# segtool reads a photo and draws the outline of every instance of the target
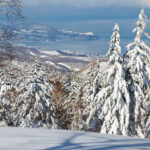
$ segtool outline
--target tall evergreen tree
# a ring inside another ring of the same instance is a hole
[[[107,54],[107,66],[108,66],[106,75],[105,76],[105,82],[99,93],[97,94],[94,108],[91,112],[89,117],[87,121],[88,124],[96,118],[101,120],[102,125],[101,130],[100,132],[103,133],[116,134],[129,135],[129,119],[130,115],[128,109],[129,111],[129,106],[130,100],[129,96],[125,79],[125,72],[122,63],[123,61],[120,54],[121,50],[120,45],[119,47],[120,39],[119,30],[119,26],[116,24],[114,27],[113,32],[111,37],[109,50]]]
[[[121,55],[120,56],[121,51],[120,42],[119,27],[117,24],[114,26],[114,30],[110,41],[110,47],[108,53],[108,67],[109,65],[106,81],[106,87],[111,85],[110,90],[106,98],[105,96],[103,100],[102,112],[100,114],[100,115],[103,121],[102,127],[101,129],[101,133],[118,134],[125,135],[129,135],[129,117],[130,119],[129,108],[130,100],[125,79],[125,71],[123,67],[123,61]]]
[[[150,68],[150,49],[142,40],[141,42],[141,38],[144,32],[146,25],[146,17],[144,13],[144,12],[143,8],[140,13],[134,29],[133,32],[137,33],[136,34],[134,41],[128,45],[127,46],[127,55],[126,53],[128,63],[127,66],[127,78],[129,85],[130,94],[132,102],[132,104],[130,110],[132,110],[132,114],[134,123],[135,125],[133,129],[132,134],[142,137],[147,137],[150,130],[150,121],[149,123],[150,117],[150,110],[149,108],[150,104],[149,100],[150,92],[150,76],[149,72]]]

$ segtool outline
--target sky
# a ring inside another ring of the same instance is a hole
[[[47,25],[57,28],[57,29],[70,30],[78,32],[93,32],[101,37],[101,41],[104,40],[104,42],[99,45],[95,45],[96,49],[102,45],[104,45],[102,49],[107,49],[110,36],[111,36],[113,26],[116,22],[119,24],[121,37],[123,48],[128,42],[128,41],[134,38],[134,33],[133,35],[132,30],[136,21],[141,8],[145,8],[145,13],[150,19],[150,0],[21,0],[23,7],[23,14],[26,18],[28,23],[35,23]],[[148,23],[146,30],[150,32],[150,23]],[[96,42],[99,43],[101,42]]]
[[[23,5],[23,12],[24,16],[28,19],[28,21],[32,22],[51,23],[55,25],[61,23],[69,22],[74,21],[72,22],[79,21],[95,20],[126,19],[136,19],[139,12],[141,8],[145,8],[145,11],[148,16],[150,16],[150,0],[21,0]]]
[[[100,7],[117,6],[135,6],[150,7],[150,1],[148,0],[25,0],[23,1],[26,6],[35,6],[33,7],[42,6],[48,6],[46,5],[53,6],[62,6],[62,5],[66,7],[80,8],[84,9],[85,8],[93,8]]]

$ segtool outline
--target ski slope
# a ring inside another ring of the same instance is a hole
[[[150,140],[146,139],[141,139],[129,137],[117,136],[100,134],[96,133],[70,131],[58,130],[38,129],[24,128],[26,129],[20,128],[11,128],[1,127],[0,130],[0,150],[53,150],[150,150]]]

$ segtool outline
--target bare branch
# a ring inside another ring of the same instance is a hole
[[[22,8],[20,0],[0,0],[0,12],[4,14],[5,16],[6,14],[7,19],[10,20],[16,19],[20,18],[18,19],[23,19],[22,12]]]

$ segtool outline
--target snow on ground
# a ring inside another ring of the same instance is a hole
[[[37,55],[31,51],[29,51],[29,54],[33,56]]]
[[[67,53],[68,54],[72,54],[74,53],[72,52],[76,50],[68,50],[65,49],[63,50],[60,51]]]
[[[96,35],[92,32],[90,32],[82,33],[76,32],[64,30],[59,30],[63,32],[63,33],[72,34],[76,34],[88,36],[91,36]]]
[[[60,53],[56,51],[39,51],[42,53],[50,55],[60,55]]]
[[[85,57],[79,56],[81,57],[77,56],[69,56],[70,58],[75,59],[81,61],[89,61],[89,62],[93,60],[93,58],[91,57]],[[68,56],[62,56],[64,55],[58,57],[62,58],[68,58]]]
[[[48,56],[44,55],[40,55],[41,58],[46,58]]]
[[[83,132],[75,131],[53,130],[43,129],[34,129],[24,128],[26,129],[18,128],[11,128],[1,127],[0,130],[0,150],[41,150],[39,149],[46,150],[113,150],[111,149],[118,150],[149,150],[150,148],[150,140],[146,139],[142,139],[129,137],[118,136],[108,135],[96,133]]]
[[[87,61],[92,61],[94,59],[90,57],[76,57],[78,56],[74,57],[75,59]]]
[[[32,30],[28,30],[22,29],[21,32],[26,33],[32,33],[34,31]]]
[[[81,68],[77,66],[80,66],[83,64],[77,65],[75,65],[79,63],[56,63],[59,65],[66,67],[68,69],[74,69],[75,71],[79,71],[80,69]]]
[[[80,33],[80,35],[85,35],[89,36],[96,35],[92,32],[87,32],[85,33]]]
[[[62,63],[56,63],[59,65],[65,66],[66,68],[71,69],[71,68],[68,64]]]
[[[54,66],[56,66],[56,64],[54,62],[50,61],[46,61],[47,64]]]

